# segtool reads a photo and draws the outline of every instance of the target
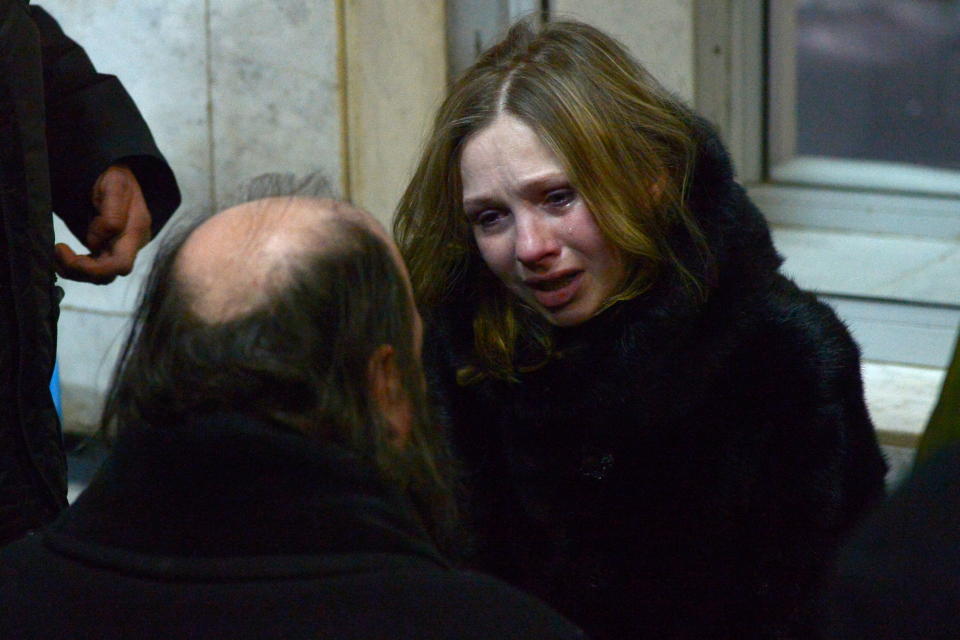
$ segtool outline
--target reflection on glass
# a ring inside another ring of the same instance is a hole
[[[796,5],[796,154],[800,156],[820,156],[905,163],[949,169],[960,169],[960,0],[797,0]]]

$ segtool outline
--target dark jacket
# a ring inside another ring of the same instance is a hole
[[[304,436],[237,416],[214,416],[153,430],[143,428],[125,432],[96,480],[53,525],[0,551],[0,638],[253,638],[424,639],[581,638],[580,632],[540,602],[492,578],[452,569],[439,555],[414,517],[407,501],[384,486],[370,466],[344,450],[310,442]]]
[[[22,0],[0,0],[0,545],[53,518],[66,504],[66,476],[58,422],[48,389],[56,352],[56,325],[60,292],[54,285],[52,211],[56,212],[81,239],[95,212],[90,199],[96,178],[113,163],[127,163],[136,174],[150,209],[155,233],[178,206],[180,196],[172,173],[164,161],[136,107],[115,77],[97,74],[82,49],[65,36],[51,16]]]
[[[841,536],[882,493],[885,467],[863,399],[857,347],[833,311],[778,272],[781,259],[774,250],[766,222],[733,178],[728,156],[715,136],[703,125],[689,204],[706,237],[712,259],[705,261],[688,236],[678,232],[671,239],[674,251],[709,288],[705,303],[673,273],[664,274],[648,293],[614,306],[581,326],[555,331],[557,356],[540,369],[520,374],[518,383],[490,379],[458,387],[455,372],[472,361],[471,297],[463,294],[433,313],[426,341],[426,360],[437,396],[466,467],[478,534],[475,564],[542,597],[596,638],[708,638],[805,637],[810,629],[803,607]]]
[[[939,452],[918,468],[908,482],[894,493],[886,504],[863,523],[841,551],[835,572],[821,600],[824,637],[830,640],[950,640],[960,638],[960,445],[954,444]]]

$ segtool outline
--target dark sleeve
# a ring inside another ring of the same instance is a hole
[[[180,193],[173,173],[158,149],[146,124],[133,101],[115,76],[98,74],[82,48],[64,34],[55,20],[40,7],[30,6],[30,13],[40,33],[43,61],[48,150],[54,210],[78,238],[84,239],[87,226],[96,213],[91,201],[92,188],[100,174],[113,164],[125,164],[134,172],[142,188],[152,219],[152,229],[154,236],[180,204]]]
[[[919,468],[911,479],[893,495],[883,508],[872,514],[843,548],[834,574],[820,601],[822,637],[832,639],[920,639],[960,637],[960,617],[956,614],[960,597],[960,446],[955,445],[940,452]]]
[[[938,451],[960,441],[960,336],[955,341],[953,355],[935,407],[929,418],[923,433],[917,445],[914,465],[920,465],[932,455]]]

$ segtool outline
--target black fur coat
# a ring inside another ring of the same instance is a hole
[[[844,532],[882,495],[885,466],[863,398],[858,348],[834,312],[782,275],[764,218],[733,179],[728,157],[715,135],[702,126],[690,204],[712,250],[713,267],[704,270],[691,243],[678,234],[672,246],[692,271],[703,274],[710,287],[705,303],[668,274],[643,296],[614,306],[583,325],[556,331],[557,359],[511,383],[490,378],[468,386],[457,386],[455,372],[472,361],[472,309],[467,296],[436,309],[430,320],[425,358],[434,391],[465,467],[470,508],[478,536],[473,563],[544,598],[596,638],[807,638],[806,603]]]

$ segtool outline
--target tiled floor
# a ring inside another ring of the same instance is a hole
[[[954,240],[883,234],[874,234],[788,227],[773,227],[774,243],[786,259],[783,269],[804,288],[817,291],[858,296],[888,298],[951,305],[960,305],[960,242]]]
[[[924,367],[914,367],[866,361],[862,367],[866,400],[881,441],[902,446],[913,446],[916,439],[922,432],[939,394],[945,374],[944,370]]]

